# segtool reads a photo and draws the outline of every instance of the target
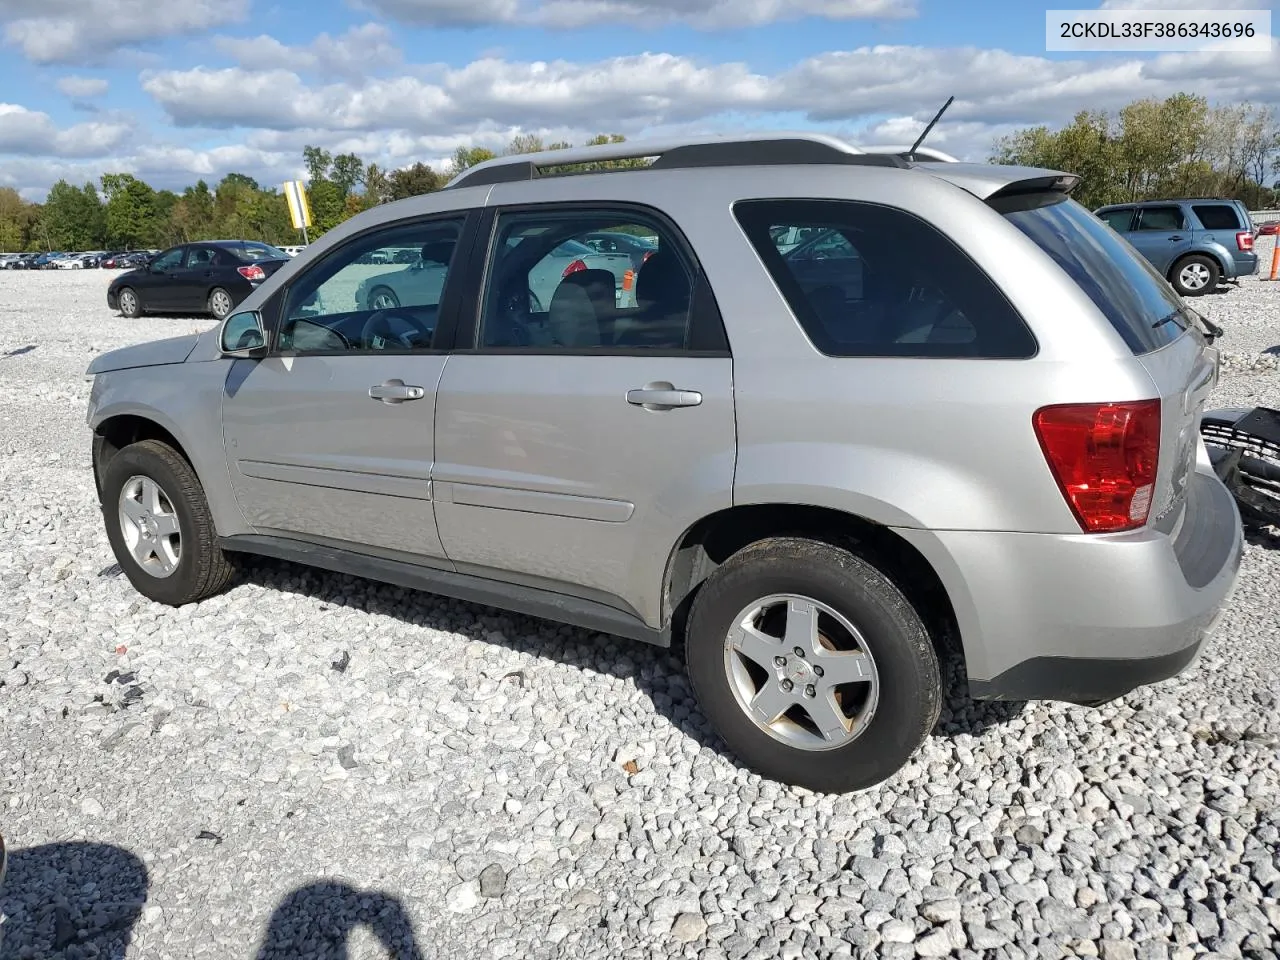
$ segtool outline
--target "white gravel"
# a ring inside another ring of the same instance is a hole
[[[104,307],[109,272],[0,273],[0,828],[14,851],[1,901],[5,958],[114,956],[147,957],[789,958],[828,957],[1266,958],[1280,955],[1280,538],[1256,535],[1248,548],[1239,590],[1214,644],[1186,675],[1097,710],[1054,704],[979,707],[953,697],[919,756],[886,785],[854,796],[820,797],[744,774],[710,739],[676,659],[664,651],[360,580],[261,561],[222,596],[178,611],[143,601],[114,566],[91,489],[82,369],[96,350],[203,328],[208,321],[166,318],[120,319]],[[1280,285],[1250,280],[1206,304],[1233,358],[1215,402],[1280,405],[1280,375],[1257,359],[1280,342]]]

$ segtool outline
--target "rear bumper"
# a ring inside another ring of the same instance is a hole
[[[1015,700],[1049,699],[1080,702],[1114,699],[1140,686],[1171,678],[1193,662],[1234,591],[1243,549],[1243,536],[1238,509],[1229,492],[1204,462],[1189,480],[1188,505],[1180,528],[1171,534],[1152,529],[1117,535],[1065,535],[953,531],[934,532],[899,530],[934,565],[953,602],[963,644],[971,694],[976,699]]]
[[[1226,264],[1228,272],[1224,279],[1230,279],[1247,276],[1251,276],[1257,273],[1259,265],[1259,259],[1256,253],[1237,252]]]

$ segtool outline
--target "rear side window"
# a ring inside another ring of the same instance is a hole
[[[1192,209],[1196,217],[1206,230],[1240,230],[1244,228],[1234,207],[1224,204],[1203,204],[1193,205]]]
[[[837,357],[954,357],[1020,359],[1035,355],[1035,338],[1000,290],[955,244],[929,224],[904,211],[872,203],[825,200],[755,200],[736,203],[734,214],[813,345],[825,354]]]
[[[1182,304],[1170,284],[1123,239],[1076,202],[1060,194],[1034,194],[991,199],[987,203],[1001,213],[1065,270],[1101,311],[1135,354],[1145,354],[1177,339],[1186,327]]]
[[[1184,218],[1180,209],[1174,206],[1150,207],[1140,209],[1136,229],[1140,231],[1171,231],[1183,229],[1185,225]]]

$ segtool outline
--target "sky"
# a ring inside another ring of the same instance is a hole
[[[1189,91],[1216,101],[1280,105],[1280,46],[1273,40],[1271,53],[1045,53],[1045,6],[1024,0],[168,0],[0,0],[0,183],[38,201],[60,177],[80,185],[107,172],[130,172],[159,188],[176,189],[237,170],[270,185],[303,175],[301,148],[310,143],[394,168],[421,161],[441,169],[459,144],[499,149],[520,132],[576,143],[603,132],[636,138],[753,129],[818,129],[864,143],[910,143],[949,95],[957,98],[927,143],[965,159],[984,160],[996,138],[1024,126],[1066,124],[1079,109],[1117,109],[1136,98]],[[1274,9],[1278,0],[1107,0],[1101,7]]]

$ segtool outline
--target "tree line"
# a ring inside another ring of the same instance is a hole
[[[1073,196],[1092,209],[1104,204],[1161,198],[1194,197],[1223,197],[1241,200],[1252,210],[1280,207],[1280,128],[1275,110],[1246,103],[1211,106],[1205,98],[1181,92],[1164,100],[1151,98],[1134,101],[1113,115],[1105,111],[1080,111],[1069,125],[1055,131],[1043,126],[1024,129],[994,143],[991,161],[1052,168],[1079,174],[1082,179]]]
[[[1280,207],[1280,128],[1275,110],[1246,103],[1211,106],[1204,97],[1180,93],[1165,99],[1138,99],[1116,113],[1083,110],[1064,128],[1031,127],[995,141],[990,160],[1064,170],[1083,177],[1073,196],[1091,208],[1107,203],[1180,196],[1216,196],[1240,199],[1252,209]],[[245,238],[281,245],[298,242],[281,188],[262,185],[243,173],[229,173],[212,187],[203,179],[181,191],[158,190],[128,173],[108,173],[79,187],[60,179],[51,189],[44,203],[26,203],[12,188],[0,188],[0,251],[26,251],[157,248],[200,239]],[[303,150],[313,222],[312,239],[371,206],[439,190],[456,174],[497,155],[485,148],[458,148],[443,174],[422,162],[388,171],[351,153],[335,155],[312,145]],[[567,142],[544,143],[536,135],[517,135],[503,152],[508,155],[571,147]],[[643,160],[601,162],[584,166],[606,169],[644,164]],[[624,142],[622,135],[604,134],[587,141],[587,145]]]
[[[203,239],[254,239],[281,246],[301,242],[300,233],[293,228],[282,188],[262,185],[246,174],[232,172],[212,186],[203,179],[179,192],[156,188],[128,173],[108,173],[80,187],[59,179],[42,203],[25,202],[13,188],[0,188],[0,252],[36,251],[123,250],[157,248]],[[305,146],[302,155],[308,176],[307,190],[313,225],[307,230],[311,240],[361,211],[377,205],[439,190],[456,174],[499,154],[481,147],[458,147],[443,173],[421,162],[400,169],[385,170],[353,153],[335,155],[316,146]],[[518,135],[508,144],[505,155],[568,148],[569,142],[545,143],[535,135]],[[624,136],[604,133],[587,141],[587,145],[625,142]],[[638,161],[617,161],[590,165],[600,167],[631,166]]]

